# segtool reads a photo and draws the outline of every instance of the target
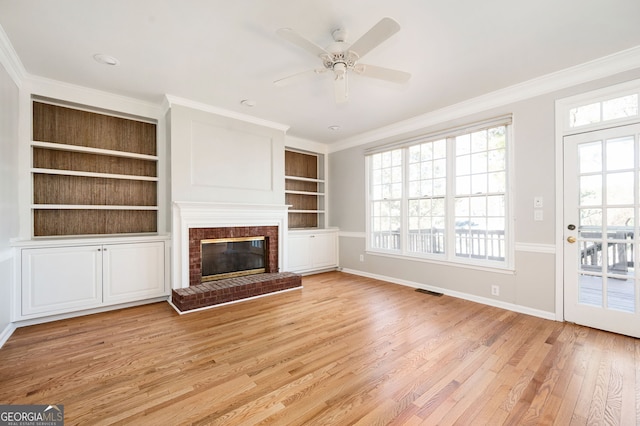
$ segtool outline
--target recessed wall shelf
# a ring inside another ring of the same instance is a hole
[[[317,154],[297,151],[286,149],[285,154],[285,190],[286,204],[290,205],[289,214],[289,228],[293,229],[308,228],[324,228],[325,182],[323,175],[323,157]]]
[[[34,99],[33,112],[32,165],[31,169],[33,196],[31,207],[33,218],[33,233],[34,237],[47,236],[95,235],[157,232],[158,202],[158,160],[156,142],[156,125],[152,123],[63,106]]]

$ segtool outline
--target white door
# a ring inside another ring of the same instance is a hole
[[[64,247],[29,249],[22,250],[22,315],[63,313],[83,309],[87,309],[99,306],[102,302],[102,295],[100,291],[102,279],[102,253],[99,246],[81,246],[79,247]]]
[[[640,125],[630,125],[564,137],[564,306],[565,319],[571,322],[640,338],[640,319],[639,278],[634,269],[639,257],[638,237],[639,179],[639,145]]]
[[[104,303],[119,303],[140,300],[147,298],[157,297],[165,295],[164,242],[151,242],[149,243],[115,244],[103,246],[104,292]]]

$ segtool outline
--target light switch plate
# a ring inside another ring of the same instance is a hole
[[[535,197],[534,198],[534,208],[542,208],[543,206],[543,197],[541,196],[537,196]]]

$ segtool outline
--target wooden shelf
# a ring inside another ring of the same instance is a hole
[[[83,205],[61,204],[32,204],[31,208],[35,210],[138,210],[157,211],[159,208],[156,206],[137,206],[125,205],[127,206],[119,205]]]
[[[289,229],[305,229],[322,227],[324,222],[322,215],[324,203],[324,180],[322,174],[323,169],[320,165],[320,156],[316,154],[285,150],[285,203],[291,206],[289,212]]]
[[[302,214],[323,214],[326,212],[323,210],[290,210],[287,212],[291,213]]]
[[[30,170],[33,173],[70,176],[91,177],[98,178],[117,179],[132,180],[147,181],[158,182],[158,177],[152,177],[132,175],[114,174],[102,173],[86,172],[66,170],[52,169],[45,169],[35,168]]]
[[[285,176],[285,180],[298,181],[309,182],[322,183],[326,182],[323,179],[311,178],[292,176]]]
[[[318,196],[324,196],[324,193],[320,192],[301,191],[289,190],[285,190],[285,194],[292,194]]]
[[[153,161],[157,161],[158,157],[154,155],[141,154],[123,151],[118,151],[105,149],[93,148],[84,146],[55,143],[36,141],[31,141],[32,147],[36,147],[62,151],[87,153],[117,157],[139,159]]]
[[[91,234],[102,235],[157,232],[158,210],[158,161],[156,139],[156,124],[129,118],[120,117],[33,100],[33,116],[32,165],[31,170],[33,193],[31,209],[33,213],[33,233],[34,237],[84,235]]]

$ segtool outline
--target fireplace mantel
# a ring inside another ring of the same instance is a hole
[[[220,203],[193,202],[173,202],[172,261],[172,288],[176,289],[189,287],[189,228],[207,228],[253,226],[278,226],[278,266],[280,271],[287,271],[286,258],[287,233],[288,225],[288,205],[258,204]]]

